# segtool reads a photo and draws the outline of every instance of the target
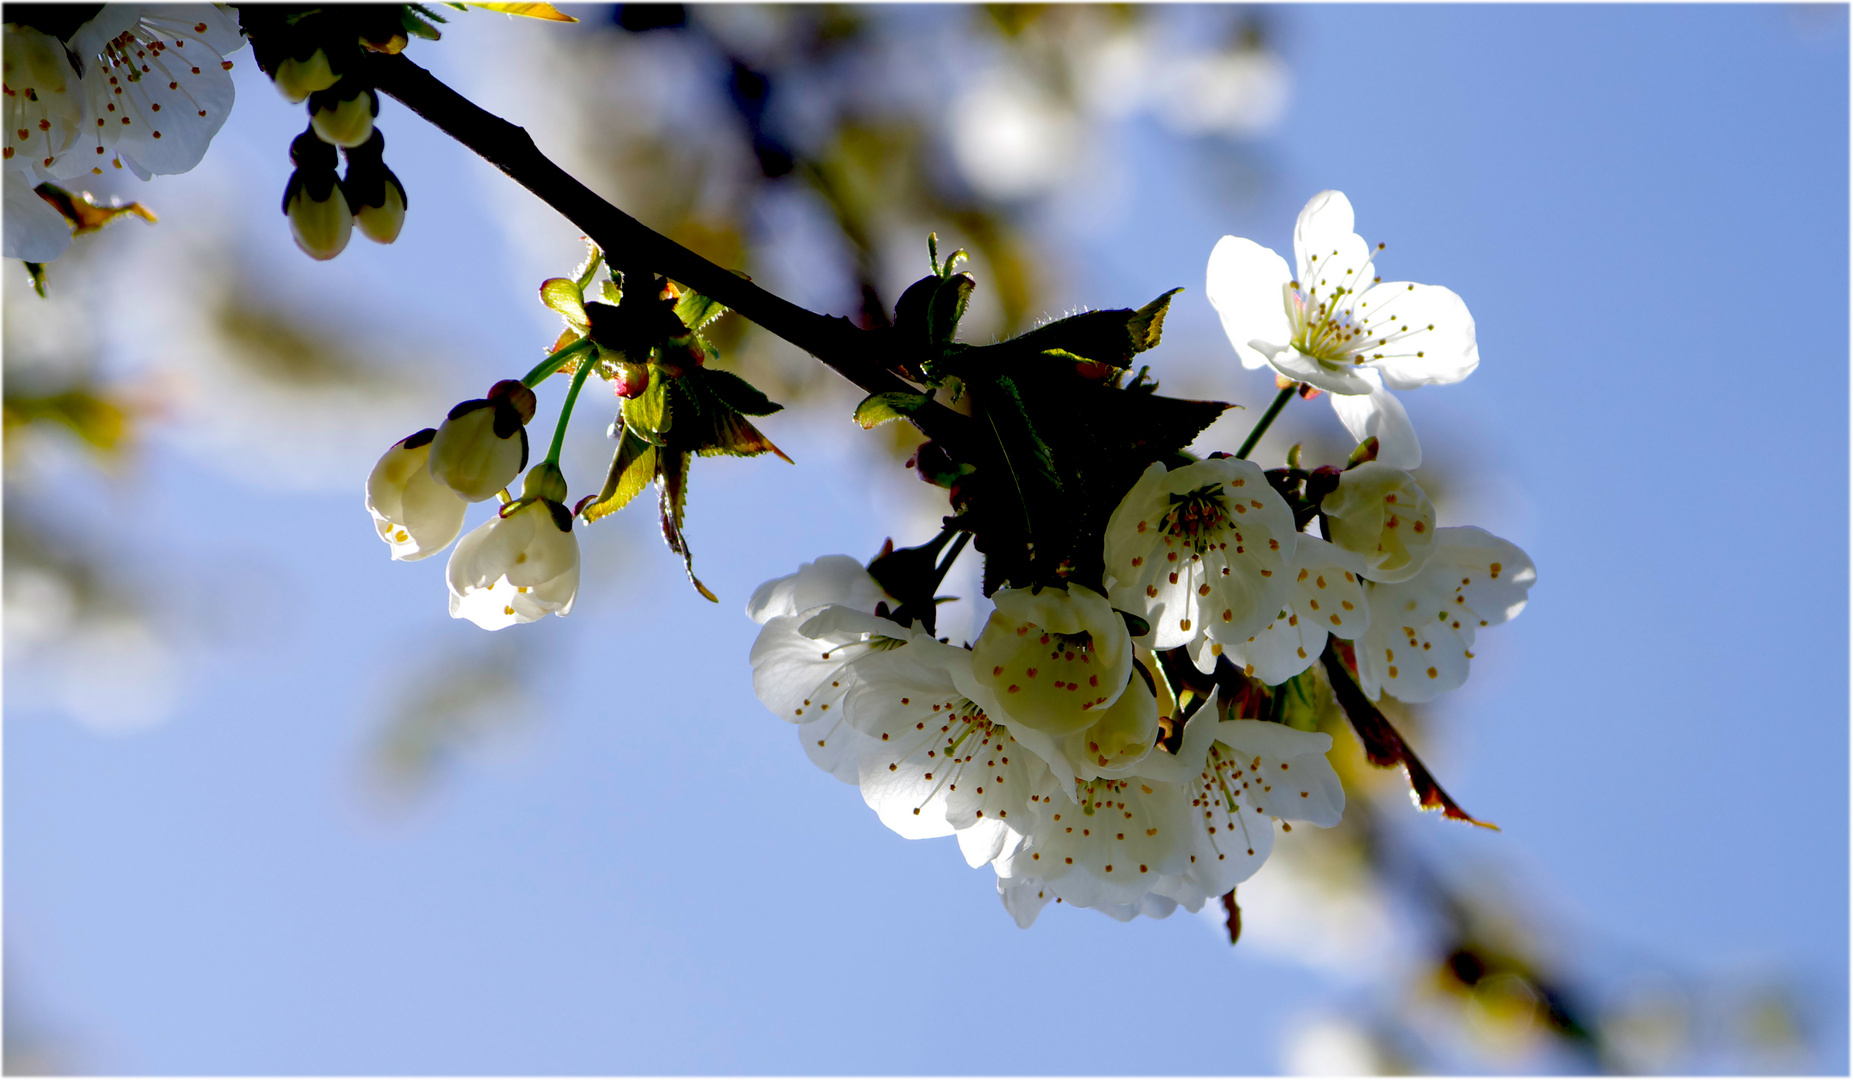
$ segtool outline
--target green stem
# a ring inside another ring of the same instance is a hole
[[[588,357],[581,365],[574,376],[563,404],[547,458],[547,463],[557,466],[562,450],[568,423],[583,384],[594,366],[592,358]]]
[[[970,533],[961,532],[957,536],[948,553],[936,568],[933,590],[936,591],[943,582],[952,565],[956,560],[970,538]]]
[[[592,347],[592,341],[587,337],[574,342],[549,356],[522,378],[521,382],[529,388],[533,388],[553,374],[575,355]]]
[[[1246,459],[1274,420],[1297,391],[1299,384],[1295,383],[1281,390],[1259,420],[1235,455],[1239,459]]]

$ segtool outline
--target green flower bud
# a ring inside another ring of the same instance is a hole
[[[344,195],[338,178],[333,171],[298,169],[292,176],[285,192],[284,211],[290,220],[293,239],[305,253],[318,260],[332,259],[345,248],[352,230],[353,216]]]
[[[373,132],[373,120],[378,112],[378,100],[376,92],[351,80],[344,80],[332,88],[317,92],[310,97],[311,122],[313,130],[322,141],[341,147],[355,147],[367,143]]]
[[[395,175],[383,163],[384,136],[376,127],[364,144],[345,149],[348,167],[342,183],[357,223],[364,235],[379,243],[390,243],[395,240],[403,224],[407,201],[405,191]]]
[[[561,505],[567,497],[567,485],[562,473],[556,464],[544,461],[528,471],[525,478],[522,495],[523,500],[542,500]]]
[[[395,240],[401,229],[405,218],[405,200],[403,190],[396,178],[388,170],[383,191],[383,203],[378,206],[362,206],[355,209],[355,220],[363,235],[378,243],[389,244]]]
[[[294,103],[302,102],[312,93],[332,87],[340,78],[332,69],[326,52],[318,47],[306,61],[287,57],[278,63],[273,77],[276,86],[286,99]]]

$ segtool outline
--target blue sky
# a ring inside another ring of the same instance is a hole
[[[360,506],[361,472],[344,489],[291,491],[240,481],[159,437],[132,482],[111,489],[125,547],[177,557],[231,619],[164,725],[110,737],[9,697],[4,765],[7,987],[91,1069],[114,1072],[1271,1072],[1281,1067],[1280,1031],[1340,993],[1342,981],[1264,951],[1227,948],[1200,919],[1121,923],[1056,907],[1021,932],[950,841],[906,842],[885,830],[852,790],[817,771],[752,696],[742,604],[756,584],[827,552],[868,555],[901,526],[900,473],[861,466],[854,426],[809,429],[788,415],[764,427],[797,462],[700,462],[688,528],[716,608],[694,597],[640,507],[620,526],[584,531],[588,569],[573,616],[515,629],[541,692],[522,731],[458,762],[432,799],[399,816],[372,813],[357,778],[398,670],[487,645],[482,631],[444,616],[441,561],[390,565]],[[1454,287],[1475,314],[1484,363],[1465,383],[1402,395],[1431,460],[1470,462],[1448,507],[1526,548],[1540,569],[1527,612],[1485,639],[1471,681],[1439,710],[1442,779],[1464,804],[1505,827],[1497,836],[1421,819],[1423,842],[1461,867],[1499,861],[1554,908],[1571,968],[1601,978],[1639,967],[1719,981],[1784,970],[1801,981],[1818,1070],[1847,1069],[1848,120],[1846,7],[1371,6],[1268,9],[1294,83],[1284,122],[1256,145],[1270,182],[1242,196],[1213,144],[1180,140],[1136,116],[1104,134],[1125,190],[1044,222],[1076,306],[1131,306],[1183,284],[1154,367],[1177,388],[1260,406],[1272,386],[1236,365],[1200,289],[1208,251],[1227,232],[1285,250],[1298,206],[1323,187],[1346,190],[1387,275]],[[182,188],[250,179],[244,243],[407,350],[433,339],[458,362],[428,393],[431,416],[525,366],[547,321],[489,202],[528,198],[389,101],[380,118],[413,204],[403,239],[304,270],[273,204],[299,117],[259,81],[242,53],[239,107],[202,168],[145,189],[176,195],[162,231],[212,223]],[[503,24],[472,14],[417,58],[445,78]],[[1295,402],[1257,457],[1339,432],[1329,407]],[[574,432],[568,468],[596,472],[603,435],[590,421]],[[394,283],[417,283],[396,322],[368,309]],[[570,226],[539,239],[572,256]],[[1212,429],[1233,446],[1245,419]],[[542,389],[543,425],[563,388]]]

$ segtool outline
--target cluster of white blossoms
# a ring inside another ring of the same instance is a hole
[[[4,256],[42,263],[55,259],[71,244],[71,224],[33,191],[39,183],[80,179],[124,167],[141,178],[185,172],[197,165],[228,115],[235,96],[227,56],[245,45],[236,14],[224,7],[200,4],[108,4],[63,39],[28,24],[10,21],[4,24],[4,149]]]
[[[1324,192],[1303,211],[1294,237],[1302,271],[1295,281],[1277,256],[1244,239],[1224,238],[1210,261],[1210,295],[1239,354],[1331,393],[1364,446],[1348,467],[1272,477],[1255,463],[1221,454],[1175,467],[1152,463],[1120,501],[1105,527],[1103,592],[1072,582],[994,591],[990,618],[969,648],[956,646],[895,615],[908,609],[851,557],[829,556],[759,588],[747,610],[763,626],[751,654],[756,693],[772,712],[795,725],[814,763],[855,785],[887,826],[909,838],[954,834],[972,866],[992,865],[1005,906],[1024,927],[1053,899],[1123,919],[1197,909],[1255,873],[1290,823],[1337,824],[1345,795],[1327,758],[1331,736],[1267,720],[1242,718],[1213,694],[1181,705],[1160,653],[1221,677],[1278,687],[1327,657],[1329,638],[1350,644],[1336,659],[1369,697],[1424,702],[1466,680],[1476,634],[1522,610],[1536,569],[1522,550],[1475,527],[1438,527],[1431,502],[1409,470],[1420,460],[1412,430],[1388,389],[1462,379],[1478,363],[1471,320],[1459,298],[1441,288],[1377,282],[1343,194]]]
[[[516,379],[498,382],[485,398],[465,401],[453,408],[441,427],[424,429],[391,446],[374,468],[366,484],[366,503],[379,537],[389,545],[393,560],[417,561],[440,551],[459,537],[468,505],[500,496],[504,500],[495,517],[464,536],[452,553],[447,570],[451,614],[490,630],[571,612],[579,584],[580,559],[570,511],[563,505],[565,485],[556,465],[546,461],[528,472],[521,498],[509,499],[506,489],[528,464],[527,426],[537,405],[532,391]]]

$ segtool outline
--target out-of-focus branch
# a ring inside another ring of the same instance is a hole
[[[821,315],[794,304],[717,265],[651,229],[607,202],[541,153],[526,130],[480,108],[403,55],[369,55],[366,79],[515,180],[579,227],[606,252],[622,253],[617,261],[640,263],[721,303],[770,332],[808,352],[869,393],[911,391],[910,387],[890,371],[882,356],[896,347],[843,318]]]

